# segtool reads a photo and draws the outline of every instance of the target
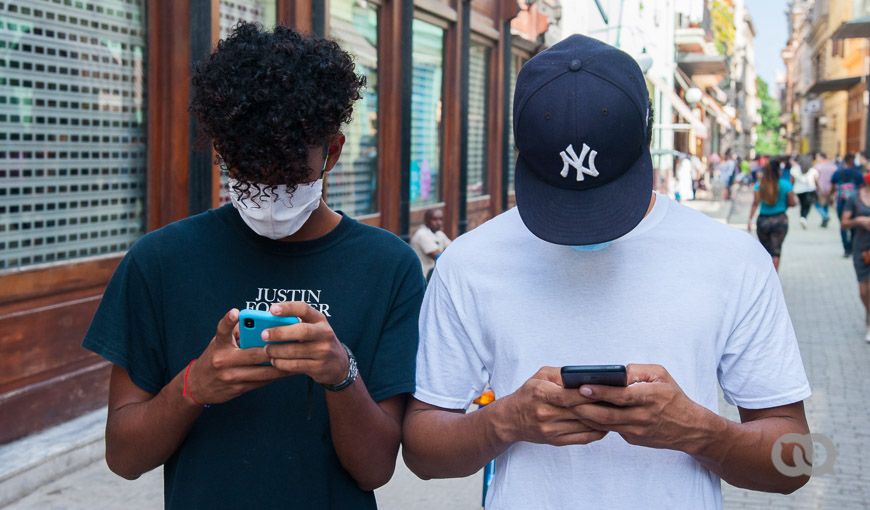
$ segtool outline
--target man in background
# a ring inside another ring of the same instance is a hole
[[[861,167],[855,163],[855,154],[849,153],[844,158],[842,166],[834,172],[831,178],[832,185],[829,194],[829,199],[835,199],[837,216],[842,222],[842,213],[848,200],[856,194],[859,187],[863,186],[863,173]],[[852,252],[852,236],[853,232],[849,229],[843,229],[841,225],[840,235],[844,250],[844,257],[849,257]]]
[[[826,154],[822,152],[818,154],[816,161],[815,168],[818,173],[818,199],[815,204],[818,211],[822,218],[822,227],[826,228],[829,221],[829,208],[832,183],[832,177],[837,168],[835,164],[827,158]]]
[[[731,149],[728,149],[725,154],[725,159],[718,167],[720,180],[723,186],[723,199],[728,201],[731,197],[731,188],[733,184],[736,170],[737,170],[737,164]]]
[[[420,260],[423,273],[428,280],[435,265],[436,260],[443,252],[451,242],[449,238],[443,231],[443,219],[444,217],[442,209],[430,209],[425,212],[424,219],[424,224],[416,231],[411,240],[411,245]]]

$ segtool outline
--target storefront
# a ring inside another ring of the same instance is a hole
[[[512,86],[521,63],[543,48],[540,16],[527,16],[537,7],[513,0],[158,0],[9,0],[0,3],[0,443],[7,442],[105,404],[109,365],[79,346],[106,284],[125,250],[146,232],[225,202],[224,180],[208,141],[203,139],[188,111],[190,70],[239,19],[284,25],[332,37],[354,55],[359,72],[366,75],[368,86],[344,132],[347,138],[341,161],[328,178],[326,192],[330,204],[361,220],[408,237],[429,207],[444,207],[446,231],[451,237],[480,224],[512,204],[513,149],[510,119]],[[537,20],[534,26],[517,26],[529,18]]]

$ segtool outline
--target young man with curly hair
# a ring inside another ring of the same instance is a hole
[[[110,283],[83,345],[112,362],[106,442],[106,462],[114,472],[130,480],[163,464],[166,508],[376,508],[373,490],[389,481],[395,467],[407,394],[413,392],[418,316],[425,284],[414,251],[391,233],[361,224],[329,208],[321,196],[323,177],[339,160],[344,140],[339,128],[348,121],[365,80],[354,73],[352,58],[332,41],[302,35],[281,26],[268,33],[256,25],[242,23],[194,73],[192,108],[229,173],[232,203],[169,225],[139,239],[123,260]],[[264,348],[239,348],[239,308],[301,318],[301,324],[266,330]]]

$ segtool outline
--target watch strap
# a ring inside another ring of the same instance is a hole
[[[344,389],[352,384],[358,378],[358,366],[355,357],[350,349],[343,342],[341,345],[346,351],[348,358],[348,373],[344,380],[336,384],[321,384],[328,391],[336,392]]]

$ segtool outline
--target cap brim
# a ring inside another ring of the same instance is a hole
[[[625,235],[640,223],[648,210],[652,189],[652,163],[649,151],[645,150],[629,170],[617,179],[604,185],[580,191],[558,188],[544,182],[529,170],[521,157],[517,159],[515,174],[515,191],[518,210],[524,224],[534,235],[547,242],[563,245],[588,245],[610,241]]]

